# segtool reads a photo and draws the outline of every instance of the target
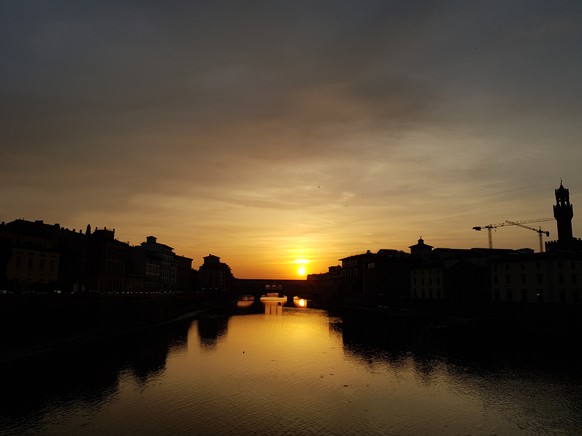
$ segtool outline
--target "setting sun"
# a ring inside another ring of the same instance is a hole
[[[297,268],[297,274],[300,276],[305,276],[307,272],[307,268],[306,266],[310,261],[307,259],[303,258],[299,258],[294,261],[294,263],[299,265]]]

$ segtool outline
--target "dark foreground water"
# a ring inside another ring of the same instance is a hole
[[[579,363],[568,356],[508,348],[499,353],[475,344],[449,344],[440,337],[422,333],[412,337],[354,321],[330,316],[324,311],[285,308],[280,314],[210,315],[153,329],[105,343],[94,344],[1,369],[0,434],[81,435],[278,435],[374,434],[389,435],[582,435],[582,388]]]

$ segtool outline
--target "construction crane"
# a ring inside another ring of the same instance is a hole
[[[549,237],[549,231],[545,231],[541,229],[541,225],[538,229],[522,224],[524,223],[506,220],[506,222],[512,225],[514,225],[537,232],[539,236],[539,245],[540,253],[544,252],[543,247],[543,236],[545,233],[546,237]]]
[[[555,218],[540,218],[536,219],[515,221],[507,220],[503,223],[491,224],[484,226],[476,226],[472,228],[475,230],[480,231],[483,229],[488,229],[488,235],[489,249],[493,249],[492,236],[492,230],[500,227],[507,226],[511,226],[515,225],[525,227],[521,225],[524,224],[542,222],[551,221]],[[536,228],[532,230],[538,231]],[[540,232],[540,240],[542,236]]]
[[[489,249],[493,249],[492,236],[492,229],[494,229],[498,227],[508,226],[509,225],[514,225],[507,222],[503,222],[503,223],[494,224],[490,224],[485,226],[476,226],[472,228],[477,231],[481,231],[483,229],[487,229],[488,231],[488,235]]]

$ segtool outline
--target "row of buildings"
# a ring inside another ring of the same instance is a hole
[[[40,221],[28,221],[20,219],[7,223],[0,223],[0,291],[14,293],[35,292],[64,292],[69,293],[93,291],[98,292],[186,292],[201,289],[224,289],[232,277],[231,269],[215,255],[204,256],[204,262],[197,271],[191,267],[193,259],[176,254],[172,247],[158,242],[155,236],[149,236],[140,245],[134,246],[116,239],[114,230],[105,228],[92,230],[89,224],[84,232],[66,229],[57,224],[50,225]]]
[[[338,293],[348,301],[370,304],[388,304],[392,302],[406,300],[442,300],[472,303],[491,301],[506,302],[576,304],[582,302],[582,240],[574,237],[572,231],[573,208],[569,198],[569,191],[561,184],[555,191],[556,203],[553,208],[559,239],[545,243],[546,251],[539,254],[530,249],[513,250],[509,249],[475,248],[470,249],[434,248],[420,238],[416,244],[409,247],[410,252],[387,249],[340,258],[341,266],[333,267],[327,273],[308,276],[311,287]]]
[[[479,303],[487,301],[537,303],[561,303],[574,304],[582,302],[582,240],[574,237],[572,230],[573,207],[569,199],[569,191],[561,184],[555,191],[556,203],[553,210],[557,225],[558,240],[546,242],[546,252],[534,253],[532,249],[434,248],[421,238],[406,251],[387,249],[340,258],[341,266],[330,267],[328,273],[309,275],[304,286],[311,295],[376,305],[406,300],[436,300]],[[152,235],[139,245],[133,246],[115,239],[115,231],[107,228],[91,230],[89,225],[84,232],[66,229],[57,224],[51,225],[38,221],[17,220],[0,224],[0,292],[87,292],[183,292],[199,290],[229,290],[240,293],[265,283],[234,279],[229,266],[213,255],[206,256],[198,270],[192,269],[192,259],[175,254],[172,247],[160,243]],[[296,283],[285,283],[295,289],[302,288]]]

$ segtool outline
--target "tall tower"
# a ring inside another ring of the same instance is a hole
[[[572,228],[573,208],[569,200],[569,189],[564,188],[561,181],[559,188],[555,190],[556,203],[553,207],[554,212],[554,216],[557,222],[558,238],[558,242],[560,243],[568,242],[573,239]]]

